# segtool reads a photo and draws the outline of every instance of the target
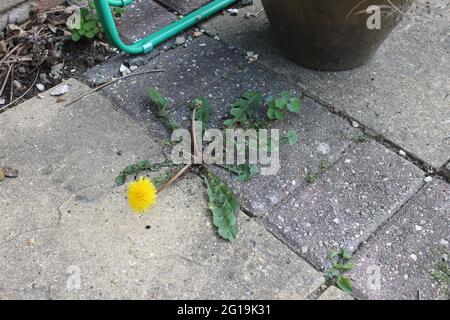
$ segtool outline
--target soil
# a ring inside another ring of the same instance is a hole
[[[81,80],[86,70],[91,67],[104,61],[117,54],[103,39],[97,39],[91,40],[85,39],[75,42],[71,40],[70,33],[65,24],[68,15],[64,12],[48,15],[45,19],[36,17],[21,26],[15,26],[0,33],[0,112],[7,110],[5,106],[12,101],[16,101],[9,108],[40,93],[36,84],[43,85],[45,89],[53,87],[68,78],[75,78]],[[21,47],[15,51],[10,52],[17,46]],[[19,99],[25,92],[27,92],[23,98]],[[1,93],[2,85],[4,88]],[[11,69],[8,76],[8,70]]]

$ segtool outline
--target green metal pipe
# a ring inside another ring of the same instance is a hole
[[[154,47],[171,38],[220,11],[237,2],[239,0],[216,0],[193,12],[181,19],[148,36],[129,45],[124,43],[121,39],[117,30],[115,22],[112,13],[110,9],[110,5],[115,6],[125,6],[131,3],[134,0],[94,0],[95,5],[100,22],[109,41],[119,49],[130,54],[143,54],[152,51]]]
[[[124,7],[134,2],[134,0],[108,0],[109,6],[120,7]]]

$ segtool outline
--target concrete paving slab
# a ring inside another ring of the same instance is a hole
[[[240,54],[217,41],[207,37],[201,37],[192,42],[188,48],[180,47],[160,55],[139,68],[139,72],[152,69],[163,68],[166,72],[146,74],[118,81],[104,90],[104,94],[119,107],[123,109],[139,122],[146,126],[152,135],[156,137],[171,137],[163,121],[157,116],[156,108],[150,102],[146,92],[149,87],[157,87],[161,93],[173,102],[171,108],[180,108],[184,105],[188,105],[193,98],[204,94],[206,90],[222,79],[228,73],[238,68],[243,59]]]
[[[440,261],[449,265],[448,259],[450,235],[450,185],[442,180],[434,179],[434,181],[428,184],[416,195],[383,227],[366,243],[360,249],[354,259],[354,270],[350,273],[355,289],[355,295],[365,298],[374,299],[441,299],[448,300],[450,296],[450,290],[449,283],[439,282],[433,275],[434,271],[439,270],[438,266]]]
[[[418,168],[376,142],[360,145],[348,151],[345,155],[314,183],[303,188],[299,188],[277,206],[265,217],[264,222],[271,231],[294,248],[299,253],[317,267],[323,269],[327,268],[329,263],[326,258],[332,249],[346,248],[352,252],[398,210],[418,191],[423,184],[424,173]]]
[[[79,267],[82,281],[80,290],[67,292],[65,285],[65,276],[51,289],[52,298],[95,298],[185,299],[304,299],[323,283],[323,277],[260,226],[240,213],[240,233],[236,242],[230,243],[217,238],[207,207],[201,180],[195,176],[188,176],[159,196],[157,204],[148,215],[142,216],[133,215],[127,207],[124,187],[93,202],[69,201],[61,209],[63,213],[59,238],[62,244],[60,260]]]
[[[442,167],[450,157],[450,144],[449,131],[450,115],[448,106],[450,102],[450,60],[449,43],[450,12],[447,0],[438,0],[431,3],[422,0],[418,1],[371,62],[363,67],[348,72],[317,72],[298,66],[284,58],[277,45],[276,39],[264,14],[248,19],[244,18],[247,12],[256,12],[262,7],[260,0],[256,0],[254,6],[241,9],[237,18],[229,15],[217,16],[201,26],[211,33],[216,34],[227,43],[259,54],[259,61],[284,77],[299,85],[304,92],[317,98],[361,123],[425,163],[436,168]]]
[[[138,40],[153,33],[158,30],[175,21],[176,20],[176,16],[152,0],[136,0],[129,6],[127,6],[123,15],[118,21],[117,25],[119,32],[124,38],[125,41],[129,43],[133,43]]]
[[[12,7],[22,3],[23,2],[27,1],[25,0],[2,0],[2,2],[0,4],[0,12],[4,11]]]
[[[297,144],[290,146],[280,146],[280,169],[275,176],[259,176],[246,183],[239,182],[234,175],[231,175],[227,172],[215,166],[216,173],[230,184],[241,198],[244,209],[254,215],[262,216],[266,214],[271,207],[283,199],[287,194],[305,183],[305,178],[309,173],[320,171],[320,163],[326,163],[328,167],[337,160],[343,152],[355,141],[351,138],[357,136],[358,132],[342,119],[330,113],[324,108],[310,99],[304,98],[301,112],[297,115],[288,115],[285,120],[274,123],[271,128],[280,130],[282,136],[286,136],[289,130],[295,130],[299,138]],[[227,78],[208,89],[203,95],[209,100],[214,108],[214,112],[211,122],[211,128],[222,128],[224,119],[228,118],[231,104],[244,93],[249,90],[258,90],[266,96],[279,96],[282,91],[290,91],[292,95],[301,97],[302,93],[294,86],[281,78],[271,73],[264,67],[258,64],[252,64],[228,74]],[[189,121],[191,114],[191,107],[187,105],[173,111],[172,116],[185,126],[189,126]]]
[[[195,10],[212,1],[213,0],[157,0],[165,6],[175,11],[180,14],[185,15]]]
[[[322,295],[321,294],[317,300],[336,300],[343,301],[350,300],[354,300],[352,296],[343,292],[343,291],[334,286],[330,286]]]
[[[0,138],[2,145],[0,152],[0,166],[9,166],[19,170],[19,177],[14,179],[6,179],[0,183],[0,215],[2,219],[2,227],[0,231],[0,255],[5,258],[0,261],[0,297],[5,298],[6,290],[16,298],[47,297],[48,287],[41,275],[55,263],[56,242],[54,235],[61,218],[60,205],[72,197],[81,198],[87,201],[113,188],[116,173],[126,165],[141,159],[151,158],[155,160],[162,160],[161,149],[145,135],[145,131],[130,120],[126,115],[114,110],[102,96],[93,94],[74,104],[67,103],[90,89],[77,81],[71,79],[62,84],[69,84],[69,91],[64,97],[65,101],[58,102],[58,98],[49,96],[49,91],[42,94],[43,98],[33,98],[0,115]],[[116,155],[121,150],[121,156]]]
[[[323,284],[323,277],[261,226],[240,213],[240,233],[237,242],[229,243],[218,238],[211,222],[201,180],[195,176],[188,176],[159,196],[158,203],[149,215],[143,216],[134,215],[126,205],[125,186],[119,188],[114,185],[114,176],[127,164],[134,163],[139,159],[162,160],[162,150],[145,132],[142,128],[123,113],[114,109],[110,103],[99,94],[93,94],[73,104],[57,103],[58,98],[45,95],[43,99],[33,98],[0,115],[0,138],[4,145],[0,152],[0,165],[9,165],[20,170],[20,178],[3,180],[0,184],[0,211],[4,223],[0,236],[0,298],[8,299],[133,298],[137,299],[182,298],[188,299],[199,298],[215,299],[258,298],[298,299],[307,297]],[[89,89],[74,80],[68,80],[70,87],[66,102]]]

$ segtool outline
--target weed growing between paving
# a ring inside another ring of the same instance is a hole
[[[128,189],[128,197],[130,197],[130,188],[134,190],[131,194],[134,198],[128,202],[136,213],[143,213],[141,209],[148,209],[154,204],[156,196],[149,196],[142,190],[155,188],[160,193],[185,173],[190,170],[201,176],[205,184],[208,198],[208,208],[212,215],[213,222],[221,238],[231,241],[237,238],[238,230],[238,214],[240,210],[240,202],[232,188],[213,173],[209,164],[200,158],[204,148],[208,148],[208,144],[197,143],[197,136],[203,132],[209,125],[213,110],[208,100],[203,97],[197,97],[192,102],[192,121],[190,134],[192,142],[193,155],[190,155],[191,160],[189,164],[181,165],[168,161],[161,163],[151,163],[145,160],[125,168],[116,179],[117,186],[125,184],[127,176],[132,176],[146,188],[138,189],[136,182],[132,182]],[[270,123],[284,119],[287,112],[299,113],[301,105],[301,99],[293,96],[288,92],[282,92],[278,98],[266,97],[259,91],[247,91],[231,107],[229,117],[223,123],[223,128],[219,131],[223,132],[227,129],[258,129],[267,127]],[[172,131],[182,127],[169,116],[167,109],[171,103],[154,88],[148,88],[148,95],[151,101],[158,109],[158,115]],[[232,173],[241,182],[247,182],[260,174],[260,166],[248,162],[241,164],[214,164]],[[297,143],[298,137],[295,130],[289,130],[286,136],[280,138],[276,144],[292,145]],[[137,176],[142,172],[159,172],[165,168],[164,173],[150,179]],[[264,140],[267,151],[272,152],[276,146],[273,145],[273,140]],[[245,147],[253,148],[247,140]],[[173,146],[173,140],[167,144]]]
[[[325,279],[333,284],[337,285],[340,289],[347,293],[352,293],[352,286],[351,279],[343,274],[352,270],[353,266],[350,260],[352,256],[351,252],[346,249],[341,250],[343,251],[332,250],[329,254],[327,258],[331,265],[331,267],[327,269],[325,275]]]
[[[71,7],[73,14],[68,18],[67,25],[71,33],[71,37],[73,41],[79,41],[83,37],[90,39],[92,39],[99,35],[102,31],[102,27],[99,20],[95,7],[94,2],[90,0],[87,7],[83,7],[73,6]],[[125,9],[121,7],[111,7],[114,18],[120,18],[123,13]]]

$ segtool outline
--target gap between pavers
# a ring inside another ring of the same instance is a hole
[[[434,181],[425,185],[388,223],[379,230],[361,247],[353,258],[354,270],[349,274],[354,283],[354,292],[356,296],[365,299],[385,299],[432,300],[439,299],[448,300],[450,296],[450,290],[449,283],[440,282],[433,276],[433,272],[438,270],[438,266],[441,261],[449,265],[448,261],[450,234],[450,184],[435,178]]]
[[[437,0],[430,4],[430,11],[414,9],[418,5],[426,7],[425,1],[419,1],[385,43],[372,61],[367,65],[351,71],[343,72],[318,72],[301,67],[285,59],[281,52],[264,13],[255,18],[244,18],[247,12],[256,13],[262,6],[260,0],[255,0],[255,5],[241,9],[237,18],[227,14],[214,17],[201,26],[211,34],[217,34],[222,41],[259,55],[259,61],[280,75],[299,85],[305,92],[362,124],[424,163],[437,169],[442,167],[450,158],[449,120],[450,70],[448,46],[450,42],[447,32],[450,25],[450,11],[446,9],[446,0]]]
[[[343,157],[313,183],[304,187],[300,187],[278,205],[274,207],[264,219],[264,224],[276,235],[318,268],[323,269],[330,267],[327,257],[333,248],[338,249],[346,248],[352,252],[375,231],[401,208],[423,185],[424,173],[417,167],[376,142],[370,142],[347,150]]]
[[[211,222],[201,180],[195,176],[190,175],[160,195],[158,202],[149,215],[141,216],[132,214],[126,203],[125,186],[118,188],[114,185],[114,177],[123,167],[140,159],[163,160],[160,146],[137,124],[115,108],[99,94],[92,94],[73,104],[57,103],[57,98],[48,96],[48,91],[42,99],[33,98],[0,115],[0,137],[5,146],[1,151],[0,164],[14,167],[20,170],[19,178],[6,180],[0,183],[0,212],[6,224],[2,230],[0,245],[0,294],[1,299],[112,298],[206,298],[211,299],[230,298],[293,299],[308,298],[323,282],[324,277],[263,228],[240,212],[240,233],[237,241],[231,244],[218,238]],[[66,102],[87,91],[87,87],[74,80],[67,80],[70,87]]]

